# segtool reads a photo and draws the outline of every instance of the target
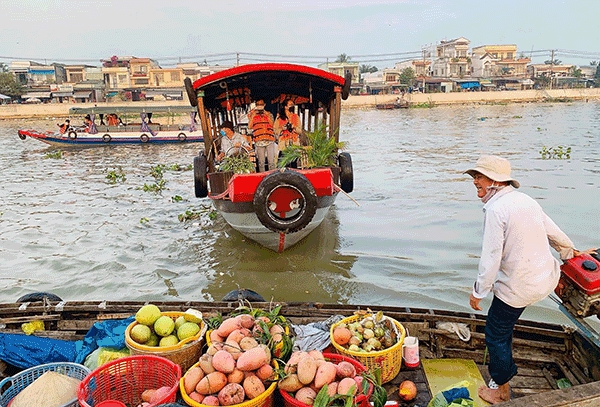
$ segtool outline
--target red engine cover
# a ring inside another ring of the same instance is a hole
[[[600,292],[600,261],[587,254],[584,254],[570,259],[561,265],[561,270],[564,278],[571,280],[575,286],[579,288],[583,292],[588,295],[593,295]]]

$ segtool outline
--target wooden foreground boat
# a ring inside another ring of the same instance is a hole
[[[553,324],[521,320],[515,328],[513,348],[516,362],[519,368],[519,374],[511,380],[513,400],[498,405],[507,406],[600,406],[600,348],[576,329]],[[306,303],[280,303],[282,307],[280,313],[294,324],[301,325],[324,320],[333,315],[351,316],[356,311],[370,309],[379,311],[401,322],[411,335],[419,338],[421,359],[461,358],[474,360],[485,381],[490,379],[484,364],[485,352],[484,332],[485,316],[470,313],[387,306],[373,306]],[[95,321],[126,318],[134,314],[145,303],[132,301],[106,301],[60,302],[44,300],[43,302],[0,304],[0,333],[22,333],[20,324],[36,320],[44,320],[46,331],[35,332],[35,335],[68,340],[81,340]],[[392,381],[385,384],[389,400],[398,401],[398,385],[404,380],[411,380],[416,383],[418,391],[417,398],[411,402],[398,402],[402,406],[426,406],[431,397],[428,388],[427,379],[421,367],[410,369],[402,366],[399,373]],[[206,317],[219,313],[226,315],[240,305],[237,301],[229,302],[173,302],[152,302],[165,311],[184,311],[191,307],[200,310]],[[470,339],[465,342],[454,333],[437,327],[442,322],[465,324],[470,331]],[[2,362],[1,371],[5,377],[15,374],[15,368]],[[252,303],[252,307],[267,309],[274,305],[269,303]],[[568,388],[558,389],[565,379],[573,385]]]

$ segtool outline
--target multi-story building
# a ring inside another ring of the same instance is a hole
[[[21,96],[23,99],[36,98],[42,101],[48,101],[52,99],[51,86],[60,85],[66,81],[66,73],[64,65],[58,64],[42,64],[31,61],[11,61],[7,71],[14,75],[17,82],[27,88],[27,92]]]
[[[352,83],[358,84],[360,80],[359,62],[328,62],[318,65],[318,68],[343,77],[349,72],[352,76]]]
[[[485,45],[473,48],[471,55],[471,76],[478,78],[488,78],[500,76],[511,76],[517,78],[525,78],[527,75],[527,65],[531,62],[530,58],[522,57],[517,57],[517,47],[514,43],[504,45]]]
[[[470,41],[464,37],[460,37],[455,39],[441,41],[436,47],[436,52],[431,71],[433,77],[446,78],[461,78],[470,75],[470,58],[468,54]]]

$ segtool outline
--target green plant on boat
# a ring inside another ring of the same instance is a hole
[[[542,159],[570,159],[571,147],[567,147],[560,145],[556,147],[549,147],[543,146],[539,152]]]
[[[158,179],[156,183],[150,184],[145,184],[142,188],[144,192],[153,192],[157,194],[163,193],[161,192],[166,189],[166,181],[163,179]]]
[[[56,151],[45,153],[47,154],[43,157],[46,159],[62,159],[63,157],[63,151],[61,150],[56,150]]]
[[[220,165],[219,169],[224,172],[233,172],[239,174],[250,173],[255,171],[255,163],[251,161],[250,154],[242,153],[240,154],[236,154],[225,157]]]
[[[115,183],[120,182],[122,183],[126,181],[126,176],[121,167],[117,168],[119,169],[113,170],[107,170],[106,180],[107,179],[109,184],[117,184]]]
[[[307,145],[305,146],[292,145],[285,148],[282,152],[278,165],[281,168],[288,166],[294,162],[298,162],[301,166],[305,168],[328,167],[336,165],[339,151],[346,149],[346,142],[335,141],[335,137],[328,137],[326,125],[322,125],[314,131],[306,133]]]

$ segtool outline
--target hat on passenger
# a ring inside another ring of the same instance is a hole
[[[220,128],[228,128],[232,130],[234,129],[234,126],[232,122],[230,121],[225,121],[221,123]]]
[[[517,188],[521,187],[518,181],[511,177],[511,166],[508,160],[498,156],[488,155],[483,155],[478,159],[474,168],[469,169],[464,172],[474,177],[475,173],[480,173],[494,181],[501,182],[509,182],[513,187]]]

